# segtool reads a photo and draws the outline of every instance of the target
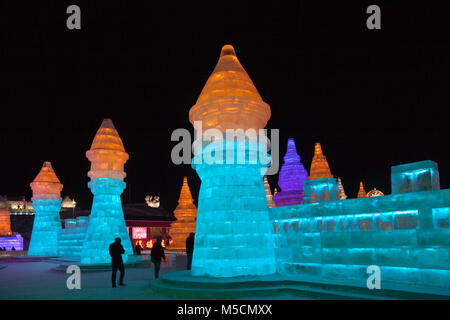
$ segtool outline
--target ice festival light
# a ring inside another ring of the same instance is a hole
[[[35,215],[31,237],[28,252],[28,256],[43,255],[58,255],[58,234],[61,229],[61,223],[59,213],[61,206],[61,199],[60,194],[63,187],[56,175],[49,161],[44,163],[39,173],[30,185],[33,193],[32,201],[32,205],[35,211]]]
[[[117,237],[121,238],[122,244],[125,250],[122,261],[127,262],[127,255],[132,255],[133,253],[131,242],[125,223],[121,200],[120,196],[127,184],[123,181],[126,175],[124,171],[124,165],[129,157],[125,151],[122,141],[115,128],[111,119],[104,119],[94,139],[90,149],[85,153],[91,164],[91,170],[87,173],[91,180],[88,185],[94,196],[87,232],[86,239],[84,240],[81,252],[81,264],[89,264],[110,263],[109,246],[114,240]]]
[[[194,157],[193,166],[202,180],[199,197],[195,246],[192,267],[192,275],[197,276],[228,277],[273,274],[276,269],[274,251],[274,240],[261,168],[269,166],[258,161],[251,163],[255,155],[267,154],[265,145],[254,141],[248,141],[241,144],[235,141],[223,141],[216,141],[204,146],[199,154]],[[270,107],[263,102],[258,92],[237,58],[234,49],[231,45],[225,45],[222,49],[218,63],[206,83],[196,103],[191,109],[189,115],[192,125],[196,121],[201,121],[204,129],[214,128],[225,134],[226,129],[263,129],[270,117]],[[217,162],[210,164],[200,161],[202,157],[218,150],[227,156],[231,153],[235,160],[245,156],[245,163],[223,163]]]

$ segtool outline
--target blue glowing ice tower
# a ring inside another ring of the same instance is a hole
[[[190,120],[196,129],[197,138],[207,140],[212,136],[216,138],[209,144],[202,143],[201,151],[194,157],[193,167],[202,180],[199,197],[195,246],[192,268],[192,276],[228,277],[252,275],[266,275],[275,273],[274,240],[264,185],[262,177],[268,164],[261,163],[262,156],[267,156],[265,145],[252,140],[247,141],[226,137],[222,139],[227,129],[256,130],[264,128],[270,116],[270,107],[264,103],[249,77],[238,60],[232,46],[227,45],[222,48],[219,60],[194,106],[190,110]],[[197,129],[201,120],[202,132]]]
[[[28,255],[58,255],[58,234],[62,228],[59,213],[61,206],[61,199],[60,194],[63,187],[56,175],[52,167],[50,162],[45,162],[39,173],[30,185],[33,191],[32,204],[35,211],[35,215],[31,237],[28,251]]]
[[[97,132],[91,147],[85,154],[91,163],[91,170],[87,173],[91,180],[88,185],[94,196],[86,237],[81,252],[81,264],[91,264],[110,263],[109,246],[117,236],[121,238],[125,253],[123,256],[125,263],[127,260],[127,255],[132,255],[133,253],[131,242],[126,228],[122,206],[120,197],[126,185],[123,180],[127,174],[124,171],[124,165],[129,157],[125,151],[121,140],[111,120],[105,119]]]

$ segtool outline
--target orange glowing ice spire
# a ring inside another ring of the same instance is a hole
[[[63,186],[60,182],[55,173],[51,165],[51,163],[46,161],[43,165],[40,171],[33,181],[30,185],[32,190],[33,194],[32,200],[41,200],[48,199],[57,200],[61,200],[60,194],[62,190]]]
[[[173,241],[173,245],[170,246],[171,249],[176,250],[186,250],[185,242],[190,233],[195,233],[196,225],[196,219],[197,209],[193,202],[193,199],[188,184],[187,177],[184,177],[179,199],[178,201],[178,205],[174,211],[174,214],[177,220],[171,224],[171,231],[170,231]]]
[[[97,178],[112,178],[122,180],[126,177],[126,173],[124,171],[124,165],[129,158],[129,156],[125,151],[122,141],[115,128],[111,119],[104,119],[94,138],[90,149],[85,153],[91,164],[91,169],[88,173],[88,176],[93,180]]]
[[[360,182],[360,185],[357,197],[360,198],[367,197],[367,194],[363,186],[363,184],[364,183]]]
[[[262,99],[250,78],[240,63],[237,57],[233,46],[225,44],[222,48],[218,63],[206,83],[195,105],[190,109],[189,116],[190,121],[193,125],[195,121],[202,121],[202,129],[215,128],[225,132],[226,129],[241,129],[245,130],[252,128],[256,130],[265,127],[271,115],[270,108]]]
[[[324,178],[333,178],[332,174],[331,174],[329,166],[325,156],[323,154],[322,149],[320,143],[316,143],[315,146],[315,150],[311,166],[309,180]]]
[[[3,236],[7,236],[12,235],[11,227],[10,214],[8,208],[0,208],[0,237]]]

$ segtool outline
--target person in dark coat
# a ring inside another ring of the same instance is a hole
[[[164,250],[161,244],[162,240],[162,237],[158,237],[156,242],[153,246],[151,252],[151,261],[153,262],[155,271],[155,279],[159,279],[159,274],[161,263],[161,259],[165,259],[163,260],[166,261]]]
[[[137,243],[135,249],[137,255],[141,255],[141,252],[143,248],[141,247],[139,243]]]
[[[188,237],[186,239],[186,245],[187,263],[187,270],[191,270],[192,261],[194,248],[195,235],[194,233],[190,233]]]
[[[116,276],[118,268],[120,272],[120,278],[119,283],[120,287],[126,285],[123,283],[124,275],[125,272],[123,263],[122,258],[122,254],[126,253],[121,243],[121,239],[119,238],[115,238],[115,242],[111,244],[109,248],[109,252],[111,257],[112,271],[112,287],[116,289]]]

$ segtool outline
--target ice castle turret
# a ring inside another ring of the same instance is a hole
[[[61,206],[61,199],[60,194],[63,187],[56,175],[52,167],[50,162],[44,162],[43,166],[36,177],[30,185],[33,193],[32,201],[32,205],[35,211],[35,217],[28,251],[28,255],[58,255],[58,234],[61,229],[61,223],[59,213]]]
[[[323,154],[320,143],[315,143],[315,150],[311,166],[309,180],[303,182],[304,192],[304,199],[306,203],[310,203],[334,200],[339,200],[339,182],[332,175],[326,158]]]
[[[182,186],[179,198],[177,207],[174,211],[174,214],[177,220],[171,224],[170,233],[173,239],[173,243],[170,247],[170,249],[177,250],[186,250],[186,239],[190,233],[195,233],[196,227],[196,223],[197,209],[193,201],[190,189],[188,184],[187,177],[184,177]]]
[[[281,188],[281,192],[278,192],[276,196],[273,199],[277,207],[282,206],[296,205],[303,202],[303,182],[308,180],[308,174],[300,160],[301,160],[296,150],[295,142],[293,138],[288,139],[287,151],[284,157],[284,162],[279,173],[279,177],[278,184]]]
[[[194,157],[193,166],[202,180],[199,197],[195,246],[192,268],[192,275],[199,276],[228,277],[250,275],[267,275],[275,272],[274,239],[263,181],[264,169],[269,165],[260,160],[262,155],[267,156],[265,144],[254,141],[238,141],[236,144],[234,140],[214,140],[207,145],[203,144],[201,151]],[[231,45],[225,45],[222,49],[218,63],[209,78],[195,105],[191,108],[189,115],[192,125],[196,121],[202,121],[203,130],[214,129],[222,136],[229,129],[256,130],[264,128],[270,117],[270,107],[264,103],[248,75],[241,65]],[[205,160],[211,154],[217,155],[216,152],[224,154],[219,160],[210,162]],[[245,161],[235,161],[243,156]],[[222,161],[226,154],[227,161]],[[205,131],[204,138],[209,137]]]
[[[110,119],[104,119],[100,127],[97,132],[90,149],[85,153],[91,164],[91,170],[87,173],[91,180],[88,185],[94,195],[93,203],[86,236],[81,251],[81,263],[86,264],[110,263],[109,246],[117,236],[121,238],[125,253],[123,256],[125,262],[127,261],[126,256],[133,254],[131,242],[126,228],[122,206],[120,197],[126,185],[123,180],[127,174],[124,171],[124,165],[129,157],[125,151],[122,141]]]

